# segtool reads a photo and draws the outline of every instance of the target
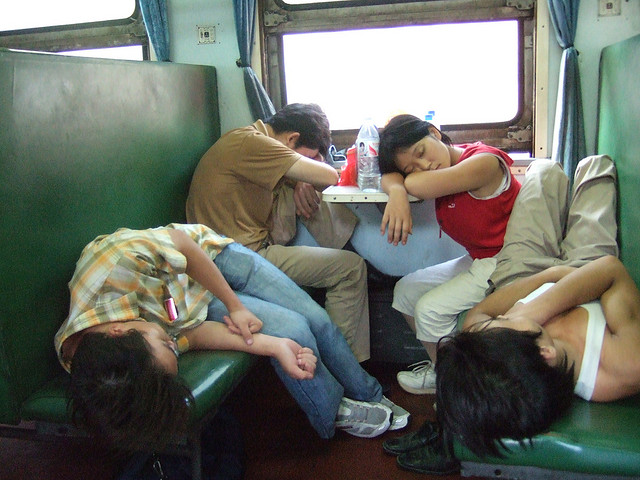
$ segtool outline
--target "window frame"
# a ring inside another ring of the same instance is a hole
[[[129,17],[120,19],[74,24],[70,24],[14,30],[0,32],[0,48],[6,48],[39,52],[56,53],[70,51],[140,45],[143,49],[143,60],[149,60],[149,41],[139,5],[136,0],[134,12]]]
[[[274,0],[274,3],[284,10],[314,10],[332,8],[339,8],[359,6],[382,5],[400,3],[414,3],[422,1],[420,0],[401,0],[400,2],[392,0],[338,0],[331,2],[314,2],[306,4],[287,4],[286,1],[280,0]]]
[[[284,83],[283,45],[283,34],[294,33],[334,31],[365,28],[474,22],[492,20],[517,20],[519,27],[519,111],[512,120],[498,123],[453,125],[443,125],[442,130],[450,136],[454,143],[484,142],[507,151],[532,152],[533,144],[534,52],[535,16],[535,0],[462,0],[422,1],[412,0],[390,3],[384,0],[376,2],[361,2],[357,0],[331,3],[287,6],[280,0],[259,0],[258,14],[261,37],[261,63],[264,85],[277,109],[286,104],[286,91]],[[348,147],[357,134],[357,129],[332,131],[333,140],[338,148]]]

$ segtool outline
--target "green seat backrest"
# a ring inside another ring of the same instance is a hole
[[[640,243],[638,239],[640,231],[640,157],[640,96],[637,91],[640,84],[640,34],[624,41],[604,48],[601,55],[600,70],[600,85],[597,148],[598,153],[607,154],[614,160],[618,173],[618,213],[620,257],[634,279],[640,287]]]
[[[191,176],[199,159],[220,135],[216,75],[214,67],[80,58],[0,51],[0,300],[0,423],[17,423],[20,403],[46,381],[62,371],[57,361],[52,342],[54,334],[68,313],[69,297],[67,286],[82,248],[97,235],[111,232],[120,227],[143,228],[184,221],[184,206]]]

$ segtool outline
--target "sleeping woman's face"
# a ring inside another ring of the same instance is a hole
[[[149,346],[152,355],[158,365],[168,373],[175,375],[178,373],[178,350],[175,342],[164,330],[161,326],[153,322],[139,320],[134,321],[120,322],[120,328],[115,330],[111,329],[109,335],[121,335],[133,329],[141,333],[143,337]]]
[[[409,147],[401,148],[396,152],[395,159],[395,163],[398,169],[406,175],[416,172],[436,170],[450,167],[452,164],[449,148],[440,139],[440,134],[435,128],[431,133]]]

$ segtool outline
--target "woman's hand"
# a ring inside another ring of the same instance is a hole
[[[389,199],[385,207],[380,230],[383,236],[388,226],[388,242],[396,246],[400,242],[405,246],[409,236],[412,232],[412,219],[409,201],[406,192],[393,190],[389,194]]]
[[[254,314],[245,308],[246,309],[239,309],[232,312],[227,316],[224,316],[225,323],[231,332],[235,334],[243,337],[247,345],[251,345],[253,342],[253,333],[259,332],[261,329],[263,324],[261,320],[257,318]]]
[[[296,342],[287,338],[275,338],[276,342],[275,351],[273,356],[277,359],[286,373],[291,377],[298,380],[313,379],[315,370],[317,359],[312,350],[306,347],[302,347]]]
[[[384,213],[382,216],[382,222],[380,225],[380,234],[384,235],[388,226],[387,241],[396,245],[401,242],[406,245],[413,228],[413,220],[411,217],[411,211],[408,200],[402,200],[392,201],[390,196],[387,204],[384,209]]]

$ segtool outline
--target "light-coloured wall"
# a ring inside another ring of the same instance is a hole
[[[579,53],[579,63],[583,101],[587,155],[595,154],[599,61],[601,50],[607,46],[640,33],[640,0],[621,0],[621,16],[598,17],[598,0],[581,0],[575,45]],[[555,100],[557,96],[557,86],[561,51],[553,31],[549,40],[549,103],[549,152],[551,152],[551,146],[555,113]]]
[[[242,72],[235,63],[239,56],[236,35],[232,0],[168,0],[169,29],[171,41],[171,58],[174,62],[211,65],[217,68],[220,103],[220,111],[222,132],[252,123],[252,119],[246,98]],[[216,41],[212,44],[198,44],[197,26],[216,26]]]

